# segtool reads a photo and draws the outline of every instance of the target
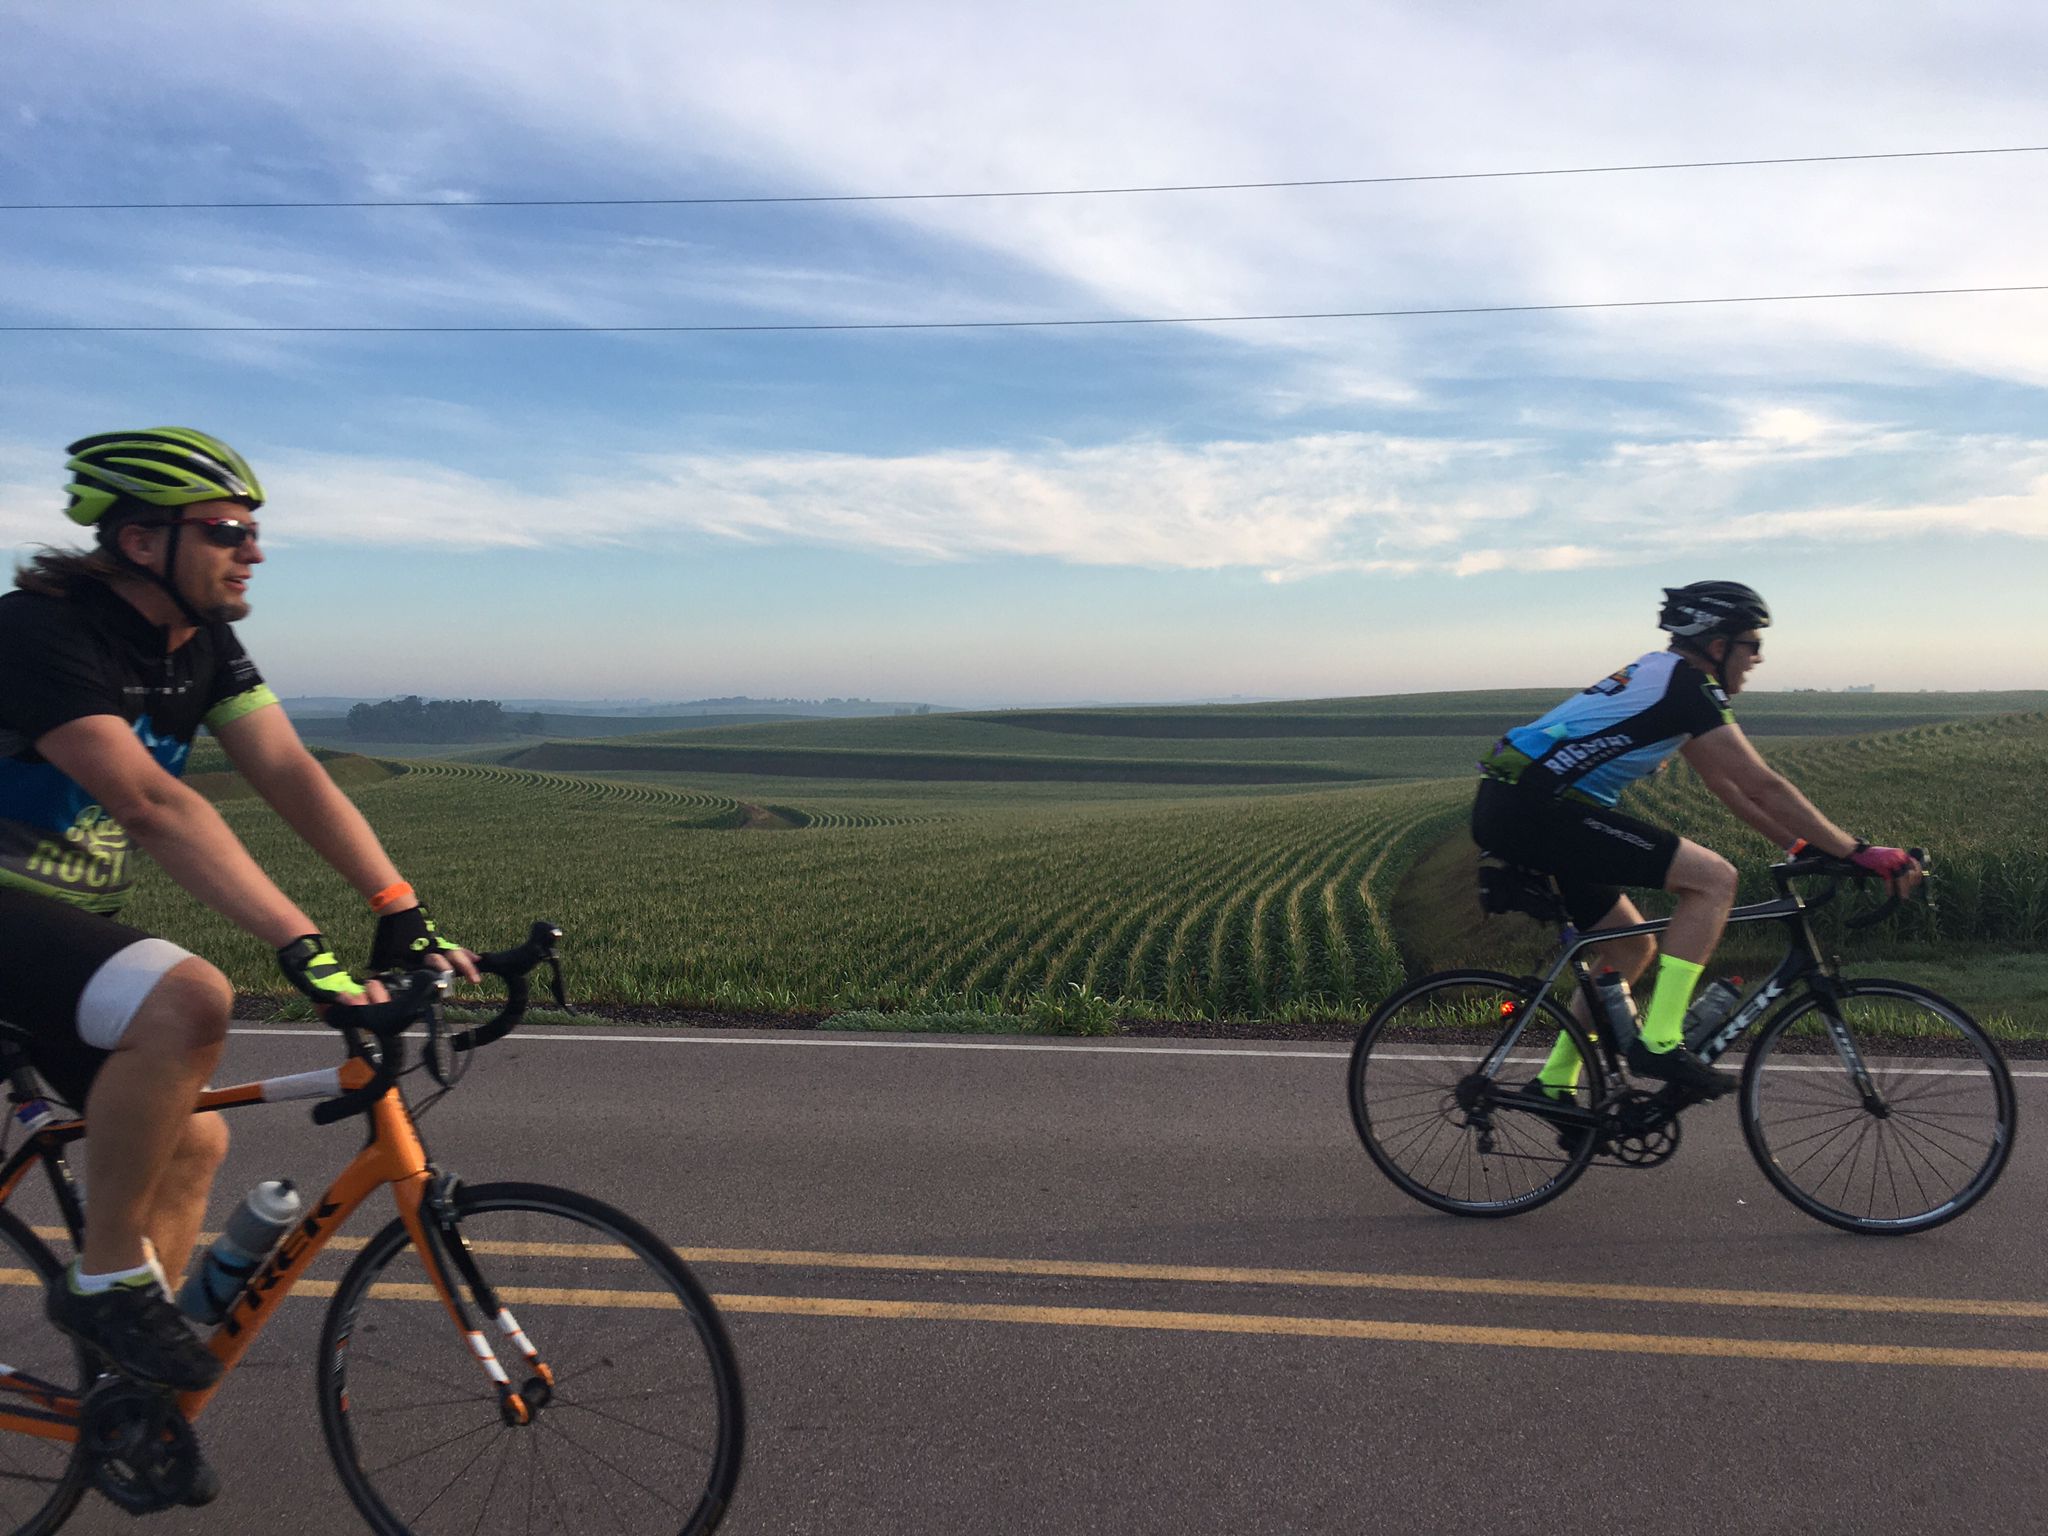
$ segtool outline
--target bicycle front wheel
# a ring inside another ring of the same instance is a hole
[[[1886,1235],[1923,1231],[1959,1216],[1990,1191],[2012,1152],[2016,1098],[2004,1056],[1970,1015],[1933,993],[1903,982],[1864,979],[1842,983],[1838,1008],[1816,992],[1792,1004],[1766,1024],[1744,1066],[1740,1104],[1744,1135],[1765,1176],[1793,1205],[1824,1222],[1859,1234]],[[1837,1020],[1866,1070],[1871,1089],[1867,1095],[1851,1074],[1832,1027]]]
[[[1348,1087],[1354,1124],[1373,1162],[1403,1191],[1426,1204],[1452,1214],[1499,1217],[1525,1212],[1556,1197],[1582,1173],[1593,1155],[1594,1137],[1544,1118],[1536,1102],[1515,1093],[1520,1084],[1535,1077],[1558,1032],[1565,1032],[1588,1060],[1592,1050],[1576,1021],[1547,998],[1532,1004],[1529,984],[1502,974],[1477,970],[1443,972],[1424,978],[1383,1003],[1365,1024],[1352,1053]],[[1504,1034],[1523,1015],[1527,1020],[1513,1056],[1491,1077],[1483,1069]],[[1567,1103],[1581,1111],[1590,1110],[1592,1097],[1584,1078]]]
[[[403,1224],[395,1220],[370,1240],[341,1280],[322,1331],[318,1390],[322,1428],[343,1484],[373,1529],[388,1536],[503,1530],[698,1536],[716,1529],[730,1502],[742,1459],[743,1411],[737,1364],[713,1303],[671,1248],[630,1218],[591,1198],[541,1185],[507,1183],[458,1188],[452,1204],[460,1239],[507,1315],[476,1318],[531,1413],[528,1423],[509,1423],[479,1359],[454,1327]],[[519,1344],[523,1337],[546,1370],[529,1362]]]
[[[60,1281],[61,1262],[31,1229],[8,1212],[0,1209],[0,1411],[48,1416],[48,1390],[59,1390],[77,1402],[92,1377],[80,1347],[44,1319],[45,1288]],[[71,1514],[88,1486],[90,1467],[74,1442],[16,1430],[12,1424],[0,1424],[0,1528],[17,1536],[43,1536],[58,1529]]]

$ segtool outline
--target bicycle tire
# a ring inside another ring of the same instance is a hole
[[[1861,979],[1841,983],[1842,1016],[1885,1103],[1881,1114],[1864,1105],[1826,1034],[1794,1037],[1794,1026],[1828,1006],[1828,998],[1811,991],[1768,1019],[1747,1057],[1740,1090],[1740,1116],[1746,1142],[1769,1182],[1796,1207],[1824,1223],[1863,1235],[1901,1235],[1929,1230],[1963,1214],[1990,1192],[2010,1158],[2016,1119],[2016,1096],[2008,1066],[1997,1046],[1967,1013],[1939,995],[1904,981]],[[1861,1209],[1849,1208],[1862,1189]]]
[[[1569,1148],[1559,1147],[1557,1129],[1531,1111],[1507,1105],[1476,1119],[1459,1094],[1493,1048],[1506,1007],[1527,1005],[1528,983],[1490,970],[1455,970],[1428,975],[1383,1002],[1368,1019],[1352,1050],[1348,1081],[1353,1124],[1374,1164],[1403,1192],[1437,1210],[1464,1216],[1499,1217],[1521,1214],[1559,1196],[1582,1174],[1594,1155],[1594,1137],[1582,1136]],[[1554,1029],[1568,1033],[1586,1062],[1596,1062],[1585,1032],[1567,1012],[1546,996],[1536,1002],[1540,1039],[1526,1042],[1547,1051]],[[1425,1052],[1399,1051],[1394,1036],[1411,1029],[1438,1049]],[[1593,1096],[1583,1080],[1576,1097],[1577,1107],[1589,1109]],[[1588,1070],[1598,1082],[1597,1064]]]
[[[696,1536],[715,1530],[729,1508],[743,1456],[744,1408],[737,1365],[717,1308],[673,1250],[632,1218],[587,1196],[534,1183],[459,1186],[453,1198],[454,1220],[484,1275],[554,1372],[551,1396],[526,1425],[506,1425],[480,1364],[455,1335],[402,1222],[394,1220],[369,1241],[340,1281],[321,1331],[317,1392],[323,1434],[346,1491],[372,1528],[386,1536],[507,1528],[516,1509],[520,1529],[667,1531]],[[492,1341],[516,1388],[526,1361],[508,1339]],[[488,1462],[481,1502],[459,1500],[477,1467]],[[652,1366],[650,1387],[622,1390],[619,1375]],[[472,1425],[448,1440],[428,1444],[453,1419]],[[498,1476],[514,1460],[525,1479],[508,1485]],[[681,1473],[648,1464],[657,1460],[686,1463]],[[596,1350],[566,1347],[593,1338]]]
[[[43,1313],[44,1289],[61,1275],[64,1266],[51,1249],[12,1213],[0,1208],[0,1268],[13,1268],[7,1257],[10,1251],[43,1285],[9,1286],[0,1291],[0,1352],[10,1364],[52,1381],[62,1380],[63,1362],[69,1362],[80,1397],[91,1379],[84,1351],[47,1322]],[[0,1432],[0,1519],[13,1523],[10,1536],[48,1536],[68,1520],[90,1485],[91,1468],[80,1448],[23,1434]],[[45,1484],[49,1490],[37,1504],[30,1505]]]

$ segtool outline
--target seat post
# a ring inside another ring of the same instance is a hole
[[[45,1097],[43,1091],[33,1072],[24,1044],[11,1027],[0,1023],[0,1073],[4,1073],[10,1085],[8,1100],[12,1107]]]

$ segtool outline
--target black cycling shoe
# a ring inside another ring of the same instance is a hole
[[[1560,1108],[1578,1109],[1575,1092],[1566,1089],[1560,1097],[1538,1078],[1522,1084],[1515,1092],[1514,1099],[1524,1101],[1531,1112],[1557,1123],[1550,1112]],[[1571,1124],[1558,1124],[1555,1143],[1560,1150],[1569,1155],[1576,1154],[1585,1139],[1590,1133],[1590,1127]]]
[[[213,1385],[222,1373],[222,1363],[202,1345],[181,1314],[155,1284],[114,1286],[104,1291],[86,1295],[72,1289],[68,1270],[47,1289],[46,1316],[55,1327],[102,1354],[113,1368],[137,1381],[177,1391],[199,1390]]]
[[[1714,1099],[1738,1087],[1738,1078],[1715,1069],[1681,1045],[1665,1051],[1653,1051],[1638,1037],[1630,1041],[1626,1054],[1627,1069],[1635,1076],[1663,1082],[1701,1099]]]
[[[195,1453],[192,1486],[181,1501],[186,1507],[200,1507],[210,1504],[219,1496],[222,1486],[218,1475],[211,1466]]]

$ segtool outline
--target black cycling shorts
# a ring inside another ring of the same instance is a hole
[[[1677,834],[1612,809],[1579,800],[1562,799],[1489,778],[1481,782],[1472,811],[1471,833],[1481,849],[1511,862],[1552,875],[1557,881],[1573,924],[1583,930],[1595,926],[1610,913],[1626,887],[1663,889],[1681,839]]]
[[[153,936],[107,917],[85,911],[52,897],[0,887],[0,1020],[26,1039],[31,1062],[55,1095],[81,1111],[93,1078],[110,1053],[87,1044],[79,1036],[79,1005],[92,981],[114,957]]]

